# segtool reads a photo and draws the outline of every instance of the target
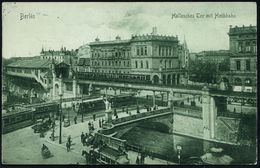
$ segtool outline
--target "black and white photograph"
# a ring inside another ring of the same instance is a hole
[[[257,165],[257,28],[257,6],[255,2],[2,2],[2,88],[1,157],[3,165],[206,165]]]

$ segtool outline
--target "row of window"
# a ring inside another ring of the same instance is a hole
[[[114,57],[121,57],[121,56],[125,57],[125,56],[129,57],[130,55],[130,51],[120,51],[110,52],[106,52],[100,51],[102,52],[93,52],[91,53],[92,57],[98,58],[100,57],[104,57],[102,58],[111,56]]]
[[[160,67],[165,69],[168,68],[174,68],[174,62],[171,60],[163,60],[165,61],[161,60],[160,61]],[[180,61],[178,60],[179,61],[178,64],[180,64]]]
[[[174,56],[174,48],[172,47],[159,46],[159,56]]]
[[[97,73],[110,73],[121,74],[121,73],[125,74],[129,74],[130,72],[123,71],[117,70],[107,70],[109,71],[104,70],[100,70],[96,69],[98,70],[94,69],[93,68],[92,72]]]
[[[140,62],[139,60],[139,65],[138,67],[138,62],[136,59],[135,64],[135,68],[143,68],[149,69],[149,62],[147,61],[144,62],[146,63],[144,68],[144,65],[144,64],[142,60]]]
[[[246,60],[246,63],[245,70],[250,71],[251,69],[250,60]],[[236,62],[236,70],[241,70],[241,62],[242,61],[238,60]]]
[[[27,69],[15,68],[8,68],[8,70],[12,72],[25,73],[30,74],[33,70],[33,72],[36,70],[32,69],[29,69],[25,68]],[[47,72],[47,70],[45,69],[41,69],[40,72]],[[38,72],[38,70],[35,71]]]
[[[136,50],[137,48],[137,55],[140,56],[147,55],[147,46],[137,46]]]
[[[117,66],[130,67],[130,61],[92,61],[92,66]]]
[[[242,43],[244,42],[239,42],[238,45],[238,52],[251,52],[256,53],[257,51],[256,42],[254,41],[245,41],[247,42]]]
[[[242,80],[239,78],[235,78],[234,80],[235,84],[240,85],[242,85]],[[245,79],[245,85],[252,85],[252,80],[250,79]]]

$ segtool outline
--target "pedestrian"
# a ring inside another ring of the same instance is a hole
[[[233,112],[236,113],[236,108],[234,106]]]
[[[103,127],[102,126],[101,120],[99,118],[99,128]]]
[[[126,113],[128,114],[129,113],[128,110],[128,106],[126,109]]]
[[[63,122],[65,119],[65,115],[63,113],[62,120]]]
[[[70,146],[72,142],[71,138],[71,135],[69,135],[67,140],[69,144]]]
[[[93,119],[95,122],[96,116],[96,114],[93,114]]]
[[[117,114],[116,107],[114,110],[114,116],[118,115]]]
[[[140,113],[139,106],[137,106],[137,113]]]
[[[94,130],[94,123],[92,121],[91,125],[91,129]]]
[[[84,140],[85,136],[83,132],[82,131],[81,137],[81,141],[84,146]]]
[[[66,142],[67,153],[68,152],[70,151],[70,147],[69,142]]]
[[[138,165],[140,162],[138,155],[136,159],[136,164]]]
[[[74,123],[77,124],[77,116],[75,116],[74,119]]]
[[[116,115],[116,120],[118,117],[118,115]]]

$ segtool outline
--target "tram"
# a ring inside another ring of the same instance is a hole
[[[50,114],[54,114],[58,112],[59,110],[59,104],[54,102],[55,103],[44,103],[28,105],[23,106],[20,110],[17,110],[13,112],[10,112],[3,114],[2,119],[2,133],[7,133],[22,128],[32,125],[36,122],[37,119],[42,119],[48,117],[50,117]]]
[[[2,119],[2,133],[6,133],[22,128],[32,125],[34,122],[33,118],[34,116],[34,110],[30,109],[25,109],[22,111],[3,114]]]
[[[109,97],[108,97],[110,104],[111,102],[112,108],[116,108],[118,107],[130,105],[136,102],[136,101],[133,94],[130,94],[126,95],[120,95]],[[101,110],[105,110],[105,105],[103,100],[101,99],[97,100],[89,100],[85,102],[80,103],[79,106],[79,113],[86,113],[90,111]]]

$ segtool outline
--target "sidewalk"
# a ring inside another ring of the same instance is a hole
[[[87,151],[91,150],[91,148],[83,145],[81,142],[81,136],[80,138],[82,131],[85,135],[85,133],[89,133],[88,124],[89,121],[93,122],[95,128],[94,132],[96,132],[102,128],[99,128],[99,119],[102,119],[102,117],[97,117],[95,121],[94,122],[92,118],[90,120],[86,120],[82,123],[83,122],[76,123],[78,124],[73,124],[68,127],[63,127],[63,124],[62,127],[62,144],[59,144],[59,121],[56,121],[55,138],[53,142],[50,138],[52,131],[52,130],[48,131],[45,137],[45,141],[49,143],[64,149],[65,153],[66,151],[66,144],[68,136],[70,135],[72,140],[72,144],[70,153],[72,153],[78,156],[81,156],[83,150]],[[152,158],[146,157],[145,160],[145,164],[174,164],[172,163],[168,163],[167,161],[156,158],[150,159]],[[136,164],[136,158],[138,155],[138,153],[133,151],[128,151],[128,156],[130,160],[130,164]],[[119,118],[120,118],[128,116],[130,115],[125,112],[121,112],[117,112]],[[135,110],[130,110],[128,111],[133,115],[137,114],[136,108]],[[140,113],[143,113],[148,111],[145,109],[140,109]],[[165,107],[163,107],[158,107],[158,109],[161,109]],[[113,119],[115,119],[115,116],[113,116]]]

